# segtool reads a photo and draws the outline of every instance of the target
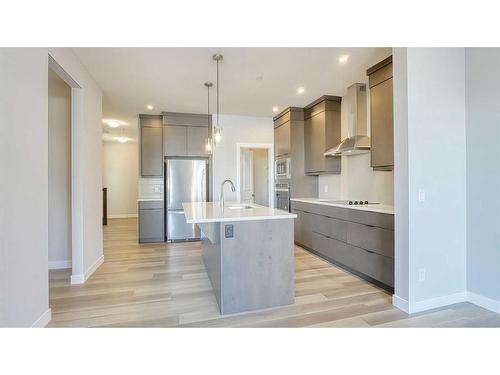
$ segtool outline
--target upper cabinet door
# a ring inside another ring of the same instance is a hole
[[[274,129],[275,156],[276,157],[281,157],[289,155],[291,150],[291,122],[289,121],[285,123]]]
[[[155,127],[141,126],[141,176],[146,177],[162,177],[163,173],[162,141],[162,127]]]
[[[184,126],[163,126],[163,138],[164,156],[187,156],[187,128]]]
[[[209,155],[206,149],[206,145],[208,138],[208,127],[198,127],[192,126],[187,128],[187,155],[191,156],[200,157],[205,157]]]
[[[391,78],[372,87],[370,92],[371,106],[370,104],[371,126],[371,165],[373,168],[386,169],[393,169],[394,161],[393,118],[393,79]]]

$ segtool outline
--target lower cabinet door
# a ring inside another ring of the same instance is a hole
[[[164,242],[164,218],[163,209],[139,209],[139,242]]]

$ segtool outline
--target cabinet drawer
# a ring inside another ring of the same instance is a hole
[[[322,235],[313,231],[312,236],[312,246],[313,250],[317,252],[323,256],[329,259],[343,264],[349,267],[349,264],[353,264],[352,254],[348,250],[348,244]]]
[[[347,236],[348,222],[341,220],[333,218],[313,214],[312,230],[321,234],[325,236],[345,242],[347,242]]]
[[[347,222],[347,242],[357,247],[377,253],[392,258],[394,257],[394,232],[390,230],[352,222]]]
[[[320,254],[330,260],[338,263],[346,267],[351,270],[358,272],[391,287],[394,287],[394,259],[379,255],[357,247],[329,238],[317,233],[313,233],[313,249]]]
[[[138,202],[138,206],[139,210],[150,209],[163,209],[163,200],[157,200],[153,201],[140,201]]]

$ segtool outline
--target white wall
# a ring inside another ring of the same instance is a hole
[[[49,68],[48,93],[48,183],[48,251],[49,267],[58,268],[71,268],[71,262],[71,133],[71,88]]]
[[[70,48],[51,48],[47,51],[67,73],[78,83],[81,89],[72,90],[72,100],[80,110],[73,114],[72,120],[73,124],[74,138],[78,140],[78,145],[72,149],[73,164],[79,172],[76,178],[76,186],[73,186],[73,204],[81,207],[79,218],[75,216],[75,210],[73,210],[73,227],[80,226],[82,235],[80,238],[73,236],[73,256],[72,279],[83,281],[103,258],[102,224],[102,91]],[[75,196],[79,200],[75,203]]]
[[[138,150],[137,143],[130,142],[124,143],[109,141],[103,143],[103,184],[107,189],[107,203],[108,217],[132,217],[137,215],[138,181]]]
[[[0,122],[1,126],[0,143],[0,208],[0,321],[0,326],[27,326],[46,323],[50,316],[48,300],[48,83],[48,52],[81,87],[78,94],[73,89],[73,100],[78,102],[80,110],[72,119],[77,128],[78,149],[73,149],[73,155],[79,166],[78,184],[76,188],[81,199],[78,205],[83,208],[76,224],[80,226],[82,233],[81,238],[73,238],[73,245],[79,241],[79,259],[83,265],[78,271],[85,274],[102,255],[102,212],[101,185],[102,164],[101,139],[102,95],[100,89],[69,48],[20,48],[16,49],[0,49]]]
[[[394,173],[391,171],[374,171],[370,166],[371,159],[369,153],[365,154],[341,157],[342,171],[340,175],[328,174],[319,176],[318,189],[318,196],[322,199],[340,199],[344,200],[349,199],[361,199],[391,205],[394,203]],[[348,119],[346,107],[346,102],[343,101],[341,105],[341,134],[342,140],[348,136]],[[368,123],[367,130],[369,135],[370,129],[369,95],[367,95],[367,119]],[[326,186],[329,191],[324,191]]]
[[[500,202],[499,197],[500,188],[500,48],[471,48],[466,50],[466,109],[467,167],[467,287],[468,291],[484,298],[476,302],[490,303],[490,307],[500,313]]]
[[[222,136],[222,141],[214,147],[213,158],[213,200],[218,202],[220,193],[220,184],[226,179],[231,179],[236,185],[237,179],[237,143],[259,143],[274,144],[274,136],[273,119],[270,117],[255,117],[231,115],[220,115],[220,124],[223,129]],[[226,201],[235,201],[237,198],[237,192],[232,193],[230,188],[226,186],[224,192]],[[213,120],[214,125],[216,119],[214,115]]]
[[[396,139],[404,138],[405,126],[408,136],[407,155],[408,191],[396,194],[396,210],[408,203],[408,275],[398,274],[397,282],[402,277],[408,277],[408,310],[414,311],[451,303],[457,300],[463,300],[466,288],[466,213],[465,132],[465,57],[463,48],[411,48],[406,50],[406,58],[396,58],[395,64],[406,64],[406,68],[398,66],[394,69],[400,73],[406,71],[406,77],[400,74],[395,75],[395,87],[407,87],[406,98],[397,98],[396,103],[407,100],[407,121],[401,121],[403,115],[397,114],[395,121]],[[401,144],[398,148],[395,169],[405,168]],[[426,202],[418,202],[419,189],[425,189]],[[419,280],[419,270],[426,270],[425,280]],[[400,171],[399,180],[407,171]],[[401,231],[405,227],[396,227],[396,231]],[[395,94],[400,94],[402,90],[396,89]],[[404,183],[396,189],[406,187]],[[398,248],[396,256],[401,255]]]

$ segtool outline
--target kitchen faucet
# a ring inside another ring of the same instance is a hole
[[[230,183],[232,192],[235,192],[236,190],[234,185],[232,181],[228,179],[227,179],[223,181],[221,185],[220,198],[220,205],[222,210],[224,207],[224,186],[226,182],[228,182]]]

